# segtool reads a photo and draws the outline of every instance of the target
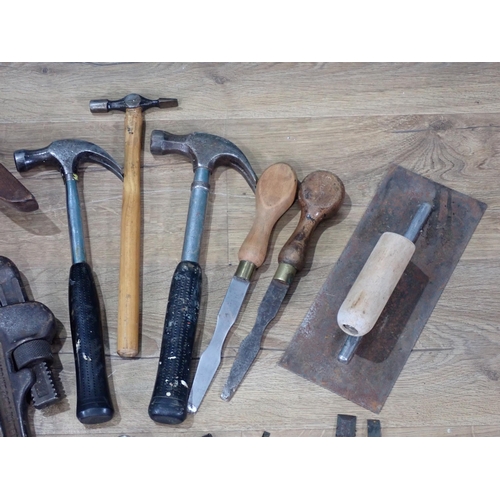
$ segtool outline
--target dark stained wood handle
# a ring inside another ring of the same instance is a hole
[[[278,257],[278,262],[291,265],[299,272],[304,266],[307,247],[313,232],[320,222],[334,215],[340,207],[344,199],[345,189],[341,179],[329,171],[315,171],[307,176],[300,184],[298,198],[301,209],[301,215],[297,228],[283,247]]]

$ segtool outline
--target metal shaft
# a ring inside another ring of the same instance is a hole
[[[84,241],[84,237],[80,204],[76,179],[75,179],[73,173],[65,176],[67,211],[69,233],[73,264],[84,262],[86,259]]]
[[[350,362],[356,350],[364,336],[357,336],[347,335],[345,342],[342,348],[339,353],[338,358],[339,361],[346,364]]]
[[[197,168],[195,171],[194,180],[191,189],[191,193],[182,254],[182,261],[198,262],[201,246],[201,242],[208,198],[210,186],[209,185],[210,171],[206,168]]]
[[[423,203],[419,208],[416,213],[411,222],[404,236],[411,241],[415,242],[418,237],[419,233],[428,217],[432,209],[432,205],[428,203]]]

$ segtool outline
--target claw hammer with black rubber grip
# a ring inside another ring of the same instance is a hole
[[[243,152],[232,143],[224,138],[204,133],[196,133],[180,136],[157,130],[151,134],[151,154],[180,154],[186,156],[192,161],[194,172],[181,262],[177,266],[172,279],[168,300],[157,375],[152,397],[149,407],[149,416],[154,421],[167,424],[178,424],[184,421],[187,415],[187,405],[189,393],[189,375],[192,352],[200,305],[202,272],[198,262],[201,246],[201,240],[209,191],[209,179],[214,167],[225,166],[234,168],[241,173],[251,188],[255,193],[257,177]]]
[[[77,184],[78,177],[77,170],[80,164],[86,162],[96,163],[105,167],[123,181],[122,168],[108,153],[93,143],[74,139],[53,141],[49,146],[36,150],[18,150],[13,153],[18,172],[24,172],[39,165],[54,166],[60,170],[66,187],[66,199],[72,258],[72,264],[69,277],[69,303],[70,321],[76,372],[77,399],[76,416],[82,424],[94,424],[110,421],[114,412],[111,400],[106,373],[99,300],[91,268],[86,260],[82,219]]]

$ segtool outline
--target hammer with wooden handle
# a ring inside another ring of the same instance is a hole
[[[104,99],[90,100],[90,112],[95,113],[103,113],[114,110],[125,111],[125,138],[124,175],[121,228],[120,261],[117,337],[117,353],[124,358],[136,357],[139,351],[140,255],[141,209],[141,179],[140,174],[143,127],[143,112],[152,107],[166,108],[179,106],[177,99],[167,98],[160,98],[156,100],[147,99],[137,94],[130,94],[116,101],[111,101]]]

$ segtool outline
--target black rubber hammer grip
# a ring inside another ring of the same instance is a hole
[[[198,263],[183,261],[178,264],[173,276],[168,300],[157,375],[152,397],[149,407],[149,415],[152,420],[165,424],[178,424],[183,422],[187,415],[187,405],[189,393],[190,374],[190,367],[200,305],[202,274],[201,268]]]
[[[77,401],[76,415],[79,421],[84,424],[96,424],[109,421],[113,416],[114,411],[111,400],[106,372],[99,301],[95,284],[90,266],[85,261],[71,265],[69,280],[69,298],[70,320],[76,371]]]

